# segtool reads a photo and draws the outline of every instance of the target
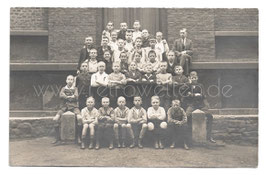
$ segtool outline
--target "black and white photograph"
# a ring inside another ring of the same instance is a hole
[[[258,168],[258,133],[259,45],[259,8],[172,8],[94,7],[13,7],[9,8],[10,16],[9,69],[9,139],[9,166],[14,167],[116,167],[139,168]]]

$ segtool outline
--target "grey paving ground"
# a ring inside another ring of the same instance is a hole
[[[249,146],[227,145],[224,147],[218,147],[214,149],[210,149],[203,147],[195,147],[188,151],[181,148],[172,149],[168,148],[161,150],[156,150],[152,148],[137,149],[139,148],[129,149],[129,148],[109,150],[106,147],[99,150],[81,150],[78,146],[73,144],[54,146],[51,143],[53,139],[48,137],[29,140],[12,140],[9,147],[10,157],[9,161],[11,166],[86,166],[129,167],[257,167],[258,161],[258,150],[257,146]]]

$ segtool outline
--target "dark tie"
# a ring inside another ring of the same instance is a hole
[[[182,39],[182,51],[186,50],[185,49],[184,39]]]

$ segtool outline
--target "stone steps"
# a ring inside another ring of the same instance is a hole
[[[257,145],[258,141],[258,115],[214,115],[213,126],[213,130],[212,134],[214,139],[224,141],[222,142],[229,143],[247,145]],[[53,122],[52,120],[53,116],[43,116],[25,117],[21,116],[17,117],[9,117],[9,123],[10,139],[17,139],[34,138],[46,136],[53,136],[54,134]]]
[[[215,115],[257,115],[258,113],[258,109],[256,108],[226,108],[222,109],[210,109],[210,112]],[[31,116],[38,117],[55,116],[55,115],[57,111],[39,110],[12,110],[8,113],[10,113],[10,117],[33,117]]]

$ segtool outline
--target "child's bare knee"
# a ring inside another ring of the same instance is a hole
[[[122,124],[121,126],[122,128],[126,128],[128,126],[126,124]]]
[[[161,122],[160,124],[160,128],[165,129],[167,128],[167,123],[165,122]]]
[[[92,123],[91,123],[88,125],[90,129],[94,129],[95,125]]]
[[[117,129],[118,128],[118,124],[116,122],[113,127],[115,128],[113,129]]]
[[[147,128],[149,126],[145,123],[143,123],[142,126],[142,128]]]
[[[131,128],[131,124],[127,123],[129,124],[126,124],[127,129],[128,128]]]

